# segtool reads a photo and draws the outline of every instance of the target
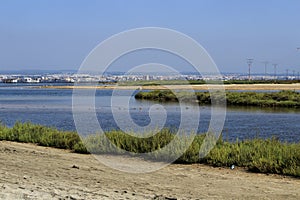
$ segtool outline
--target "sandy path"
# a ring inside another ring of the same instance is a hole
[[[296,84],[236,84],[224,85],[225,90],[300,90],[300,84],[298,83]],[[113,85],[109,86],[97,86],[96,88],[99,89],[126,89],[133,90],[138,89],[149,90],[162,89],[166,89],[166,86],[162,85],[154,86],[116,86]],[[208,85],[168,85],[167,87],[170,89],[176,89],[178,90],[191,89],[191,87],[195,90],[206,90],[208,89]],[[91,89],[96,87],[93,86],[42,86],[42,88],[63,89]],[[210,88],[218,88],[221,86],[217,85],[209,85]]]
[[[288,177],[273,175],[254,174],[245,172],[241,169],[222,169],[201,165],[172,165],[155,172],[146,174],[130,174],[117,171],[104,166],[97,161],[93,156],[71,153],[67,151],[57,149],[41,147],[30,144],[26,144],[7,142],[1,141],[0,146],[0,199],[300,199],[300,180]],[[72,168],[73,164],[80,168]]]

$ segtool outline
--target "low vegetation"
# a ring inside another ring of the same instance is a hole
[[[22,123],[18,122],[11,128],[9,128],[4,125],[0,125],[0,140],[14,141],[17,142],[32,143],[37,144],[42,146],[53,147],[57,148],[73,150],[77,148],[78,144],[80,144],[81,140],[78,134],[74,132],[65,131],[63,132],[56,129],[40,125],[36,125],[29,123]]]
[[[226,99],[227,105],[240,106],[248,106],[271,107],[279,107],[300,108],[300,93],[295,91],[266,92],[234,92],[226,91]],[[137,99],[141,99],[159,101],[165,102],[166,101],[172,101],[176,102],[181,101],[196,101],[200,104],[211,104],[211,96],[209,92],[195,92],[195,94],[184,92],[178,92],[174,93],[169,90],[153,90],[155,91],[143,92],[143,91],[136,94],[135,97]],[[218,94],[216,93],[215,97],[218,98]]]
[[[206,157],[199,159],[199,151],[204,139],[205,135],[196,135],[191,144],[182,156],[175,161],[178,163],[202,163],[222,167],[228,167],[232,165],[246,168],[250,171],[264,173],[273,173],[300,177],[300,143],[283,143],[275,138],[265,139],[267,140],[257,138],[252,140],[237,141],[233,143],[226,142],[219,138],[215,146]],[[154,135],[149,134],[148,138],[139,138],[132,135],[126,134],[120,131],[113,131],[107,132],[103,135],[97,134],[89,136],[81,140],[76,132],[70,132],[60,131],[56,129],[28,123],[23,124],[18,122],[11,129],[2,124],[0,127],[0,140],[5,140],[18,142],[33,143],[44,146],[66,149],[79,153],[88,153],[87,147],[90,152],[101,154],[121,154],[125,152],[112,149],[113,144],[121,149],[134,153],[145,153],[160,149],[168,144],[177,136],[168,129],[164,129]],[[152,154],[147,159],[166,160],[178,150],[174,147],[168,148],[160,155]],[[183,137],[183,142],[187,142],[190,136]],[[107,137],[110,142],[107,146]]]
[[[146,86],[165,85],[193,85],[212,84],[219,84],[222,82],[218,80],[211,80],[207,81],[201,80],[147,80],[141,80],[139,81],[121,81],[114,83],[123,86]],[[249,80],[225,80],[227,81],[222,81],[223,84],[285,84],[300,83],[300,80]]]
[[[300,83],[300,80],[249,80],[251,81],[247,80],[229,80],[222,82],[225,84],[287,84]]]

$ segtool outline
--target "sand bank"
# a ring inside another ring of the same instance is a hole
[[[156,172],[144,174],[132,174],[116,171],[101,164],[91,155],[86,155],[71,153],[65,150],[42,147],[31,144],[25,144],[2,141],[0,144],[0,199],[300,199],[300,180],[294,178],[275,175],[270,175],[249,173],[242,169],[233,169],[215,168],[208,166],[196,164],[192,165],[171,165]],[[130,162],[125,160],[122,162]]]

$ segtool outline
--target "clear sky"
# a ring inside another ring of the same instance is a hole
[[[200,43],[210,54],[222,72],[247,72],[246,58],[254,58],[253,72],[263,72],[263,65],[260,61],[270,61],[270,70],[272,63],[278,63],[278,72],[283,72],[287,69],[300,71],[300,52],[295,49],[300,46],[300,0],[294,0],[183,0],[179,1],[173,0],[52,0],[1,0],[0,5],[0,70],[41,69],[77,69],[87,54],[100,42],[112,35],[128,29],[150,26],[170,28],[185,33]]]

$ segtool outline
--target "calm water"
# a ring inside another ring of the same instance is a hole
[[[62,130],[75,130],[75,127],[72,112],[72,90],[45,89],[33,88],[24,85],[16,87],[11,85],[0,84],[0,120],[6,125],[11,126],[17,121],[25,122],[28,121],[39,124],[55,127]],[[300,141],[300,111],[289,109],[263,109],[239,107],[231,107],[227,109],[225,125],[223,131],[223,137],[233,142],[237,138],[241,139],[257,137],[268,138],[274,135],[283,141],[296,142]],[[102,128],[106,130],[115,129],[119,128],[113,117],[112,110],[117,113],[125,114],[126,107],[121,104],[117,104],[117,106],[111,106],[111,100],[112,90],[98,90],[95,97],[97,116]],[[145,101],[136,100],[131,96],[129,106],[129,111],[131,119],[140,126],[147,126],[151,121],[149,115],[149,107],[156,103]],[[161,104],[166,111],[167,115],[166,122],[164,126],[176,129],[179,125],[181,113],[180,109],[176,103],[171,104]],[[200,119],[198,132],[201,133],[207,131],[211,115],[209,106],[202,106],[200,109]],[[121,102],[133,91],[121,91],[116,98]],[[126,122],[127,118],[124,118],[123,126],[129,125],[125,128],[132,130],[132,126]],[[185,109],[193,109],[191,105],[187,105]],[[162,107],[156,107],[158,111]]]

